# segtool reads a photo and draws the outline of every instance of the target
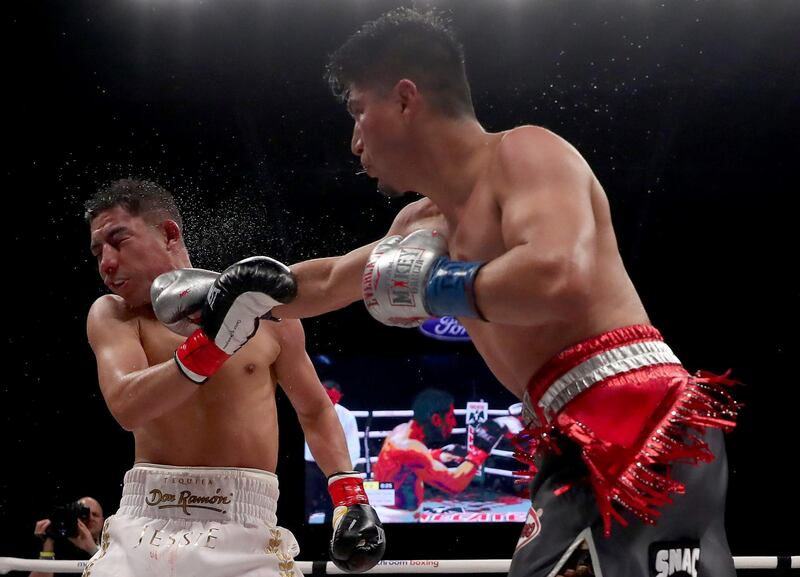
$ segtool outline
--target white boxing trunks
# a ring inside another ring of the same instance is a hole
[[[299,553],[299,546],[290,531],[277,526],[276,510],[279,492],[277,475],[254,469],[197,467],[185,468],[148,464],[137,464],[126,474],[119,512],[107,519],[103,530],[100,548],[86,566],[83,577],[173,577],[201,575],[205,577],[298,577],[303,574],[295,567],[293,558]]]

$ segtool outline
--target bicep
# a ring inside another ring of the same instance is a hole
[[[317,375],[314,367],[305,349],[305,341],[303,329],[299,321],[293,320],[283,320],[284,325],[279,330],[279,339],[281,350],[274,364],[275,373],[279,384],[300,417],[316,414],[327,406],[332,405]]]
[[[105,397],[125,377],[132,373],[146,369],[148,365],[148,361],[140,341],[137,330],[129,323],[113,318],[101,318],[90,316],[87,326],[89,341],[95,355],[98,369],[98,378],[101,389]]]

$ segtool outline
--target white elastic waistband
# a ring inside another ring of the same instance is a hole
[[[668,346],[662,341],[645,341],[622,346],[594,355],[568,371],[552,383],[536,403],[548,415],[552,412],[557,413],[579,394],[596,384],[615,375],[655,365],[680,364],[679,360]],[[526,390],[524,398],[523,422],[536,425],[541,424],[533,409],[533,402]]]
[[[273,526],[277,524],[276,511],[279,492],[277,475],[269,472],[255,469],[199,467],[179,467],[151,464],[137,464],[125,474],[123,491],[119,512],[126,515],[168,519],[184,519],[188,521],[232,521],[242,523],[251,523],[259,520]]]

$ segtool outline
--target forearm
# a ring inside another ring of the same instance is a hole
[[[280,318],[303,318],[316,316],[342,308],[362,298],[361,284],[363,271],[374,244],[351,251],[344,256],[315,259],[294,264],[290,267],[297,280],[298,288],[298,295],[291,304],[278,306],[273,311],[274,315]]]
[[[338,472],[352,470],[354,466],[351,462],[344,434],[333,405],[328,405],[325,409],[314,415],[308,415],[300,417],[300,422],[307,442],[315,460],[326,476]]]
[[[42,544],[41,554],[39,555],[40,559],[45,559],[54,560],[54,543],[52,539],[46,538]],[[53,577],[54,573],[53,572],[33,571],[29,575],[29,577]]]
[[[470,461],[464,461],[458,467],[452,468],[448,468],[443,465],[431,466],[422,477],[424,482],[436,487],[441,490],[451,493],[458,493],[463,491],[467,487],[474,477],[478,470],[478,467]]]
[[[135,430],[144,424],[173,410],[197,392],[199,385],[192,382],[182,374],[173,359],[163,363],[138,371],[120,377],[106,396],[106,401],[112,414],[122,427],[129,431]]]
[[[477,307],[485,320],[504,324],[526,326],[556,321],[566,321],[580,314],[584,310],[589,290],[585,266],[580,260],[537,255],[528,246],[518,246],[502,256],[487,263],[480,269],[475,281],[474,290]]]

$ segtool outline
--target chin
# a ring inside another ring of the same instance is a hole
[[[150,305],[150,300],[149,295],[146,297],[142,296],[130,295],[126,296],[122,295],[118,295],[124,300],[127,307],[132,308],[136,308],[141,307],[146,305]]]
[[[407,194],[407,191],[402,191],[387,184],[383,182],[379,181],[377,188],[379,193],[384,196],[391,199],[403,197]]]

